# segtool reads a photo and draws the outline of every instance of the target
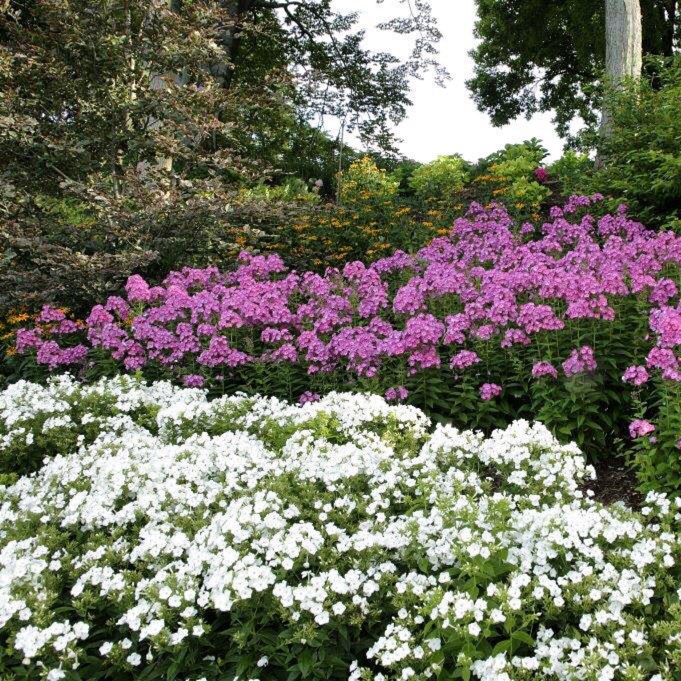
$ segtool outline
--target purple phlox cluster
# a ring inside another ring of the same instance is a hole
[[[456,371],[461,371],[480,362],[481,361],[476,352],[466,350],[462,350],[450,359],[450,367]]]
[[[537,167],[534,171],[534,176],[537,181],[541,184],[543,184],[547,182],[549,178],[549,173],[545,168],[541,167]]]
[[[42,308],[37,321],[42,324],[56,322],[60,322],[66,319],[66,315],[63,309],[57,308],[50,305],[44,305]]]
[[[532,368],[532,376],[536,378],[548,376],[554,379],[558,377],[558,372],[556,368],[549,362],[545,361],[541,361],[535,363]]]
[[[678,288],[675,282],[668,278],[662,278],[653,285],[649,298],[650,302],[660,306],[666,305],[670,300],[678,295]]]
[[[655,431],[655,425],[644,419],[636,419],[629,424],[629,434],[632,439],[637,439],[650,434]]]
[[[127,295],[128,301],[132,303],[138,302],[143,303],[149,303],[159,299],[163,296],[163,288],[158,286],[154,287],[150,287],[146,281],[139,275],[133,275],[128,278],[125,288]]]
[[[633,365],[626,369],[622,377],[623,381],[638,386],[642,385],[647,382],[649,378],[649,374],[645,367],[641,366]]]
[[[679,359],[673,350],[667,348],[653,347],[648,354],[646,361],[647,367],[659,369],[662,376],[665,380],[681,381],[681,372],[679,369]]]
[[[186,387],[195,388],[202,388],[205,383],[205,379],[203,376],[195,374],[191,374],[183,377],[183,382]]]
[[[673,348],[681,344],[681,307],[671,308],[673,307],[665,306],[660,309],[652,311],[650,318],[650,326],[657,336],[657,343],[660,347],[667,348]]]
[[[37,351],[37,361],[41,364],[46,364],[50,370],[63,365],[69,365],[80,364],[86,357],[88,353],[88,349],[85,345],[79,344],[72,347],[62,348],[55,340],[50,340],[42,343]]]
[[[448,364],[457,375],[467,370],[478,376],[480,358],[516,352],[527,354],[533,363],[532,376],[555,376],[555,367],[540,360],[555,336],[563,348],[575,345],[573,329],[581,324],[604,327],[617,321],[617,311],[634,299],[649,317],[651,339],[643,339],[647,360],[632,380],[654,370],[668,380],[681,380],[677,354],[681,341],[681,312],[678,285],[672,278],[681,263],[681,236],[646,229],[621,210],[596,220],[586,211],[602,196],[571,197],[564,206],[551,209],[551,220],[536,228],[519,230],[503,207],[472,205],[467,215],[455,222],[449,236],[438,237],[413,256],[400,251],[371,265],[355,262],[321,273],[289,271],[280,257],[241,253],[234,271],[224,273],[215,268],[186,268],[169,274],[160,286],[152,286],[137,274],[128,279],[124,296],[114,296],[92,309],[83,327],[55,308],[44,307],[34,328],[21,330],[15,339],[18,352],[35,354],[38,361],[52,369],[82,363],[92,349],[102,350],[130,371],[152,365],[168,369],[173,375],[221,376],[248,364],[297,363],[311,374],[347,371],[363,377],[378,377],[398,366],[409,375]],[[593,348],[583,345],[561,359],[567,376],[596,371]]]
[[[502,390],[501,386],[497,384],[493,383],[484,383],[480,388],[480,396],[482,400],[488,401],[493,399],[501,394]]]
[[[596,370],[597,366],[593,349],[589,345],[585,345],[578,349],[574,349],[567,360],[563,362],[562,367],[566,376],[571,376],[583,373],[592,373]]]
[[[298,401],[300,405],[305,405],[303,404],[319,401],[321,398],[319,394],[310,391],[306,391],[299,396]]]
[[[403,386],[397,386],[388,389],[385,393],[385,399],[390,402],[402,402],[407,399],[409,393],[407,389]]]
[[[41,330],[37,328],[32,329],[22,328],[17,331],[16,335],[15,344],[17,352],[24,354],[33,351],[37,351],[45,341],[43,340]]]

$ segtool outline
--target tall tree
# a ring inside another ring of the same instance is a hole
[[[566,136],[571,119],[580,115],[588,124],[597,125],[601,92],[601,75],[605,68],[606,39],[605,24],[605,3],[592,0],[564,0],[560,2],[547,2],[543,0],[476,0],[478,12],[476,34],[480,42],[472,53],[476,65],[474,77],[467,83],[480,110],[487,112],[495,125],[503,125],[521,115],[530,116],[539,111],[554,111],[558,131]],[[680,28],[678,0],[641,0],[642,28],[642,46],[644,55],[671,55],[679,46]]]
[[[413,53],[405,60],[385,52],[373,52],[363,47],[364,32],[358,28],[358,14],[336,13],[330,0],[32,0],[6,0],[0,6],[0,159],[13,178],[38,179],[42,185],[47,167],[53,182],[100,173],[113,177],[113,188],[119,192],[124,169],[174,157],[176,171],[183,167],[181,156],[190,154],[192,167],[214,168],[222,162],[226,171],[240,170],[244,165],[277,164],[291,125],[316,125],[321,128],[329,116],[346,119],[346,127],[357,130],[367,144],[390,150],[392,142],[391,125],[403,118],[408,104],[409,81],[431,69],[439,80],[446,75],[435,59],[440,35],[426,0],[391,0],[396,9],[407,13],[384,22],[383,29],[414,36]]]
[[[238,182],[270,176],[277,168],[290,172],[297,160],[333,156],[336,147],[321,131],[329,118],[343,118],[370,146],[390,150],[393,144],[391,128],[406,112],[410,79],[432,70],[439,79],[445,75],[435,60],[439,34],[426,0],[385,0],[397,16],[384,22],[384,29],[413,37],[413,51],[406,59],[366,49],[358,15],[336,12],[333,0],[0,0],[0,306],[21,289],[37,295],[30,300],[59,299],[64,290],[80,287],[69,299],[83,302],[113,291],[128,273],[146,268],[161,277],[169,268],[187,262],[187,253],[208,251],[207,242],[220,245],[220,225],[229,225]],[[328,159],[321,158],[317,166],[328,168]]]
[[[221,0],[234,21],[221,29],[218,39],[227,57],[227,63],[216,66],[226,88],[250,78],[249,68],[265,42],[273,49],[286,55],[289,71],[296,86],[298,110],[305,119],[320,127],[328,118],[343,119],[348,130],[355,130],[368,146],[390,149],[392,142],[391,126],[402,119],[410,102],[408,97],[409,81],[431,72],[439,83],[447,78],[447,73],[437,61],[437,45],[442,37],[427,0],[376,0],[386,6],[386,20],[379,25],[380,29],[413,38],[411,54],[405,59],[398,59],[393,53],[368,50],[363,43],[366,32],[360,28],[360,14],[335,11],[335,0]],[[268,29],[267,22],[274,22],[275,40],[271,38],[272,25]]]
[[[606,76],[616,83],[628,77],[638,78],[641,74],[642,64],[642,22],[641,9],[639,0],[605,0],[606,65]]]
[[[612,87],[618,87],[625,79],[630,78],[638,79],[641,75],[642,65],[642,27],[641,8],[639,0],[605,0],[606,65],[605,72],[608,85]],[[605,105],[602,112],[601,133],[607,136],[611,131],[611,113]]]

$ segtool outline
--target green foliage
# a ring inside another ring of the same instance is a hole
[[[677,112],[681,106],[681,57],[667,60],[647,60],[645,71],[648,75],[637,82],[628,82],[606,93],[605,105],[611,113],[612,127],[609,137],[588,133],[582,136],[581,147],[598,151],[599,162],[596,166],[588,155],[569,150],[548,168],[557,181],[559,191],[562,195],[603,193],[606,198],[605,207],[612,211],[625,202],[631,215],[648,226],[678,231],[681,227],[681,128]]]
[[[94,4],[85,0],[67,3],[51,0],[39,3],[8,3],[3,7],[2,46],[0,53],[0,180],[11,190],[7,200],[0,203],[0,309],[37,306],[45,302],[62,300],[79,310],[100,295],[117,291],[127,275],[138,270],[157,278],[200,254],[222,249],[226,238],[219,230],[225,223],[234,192],[229,183],[258,174],[263,165],[259,141],[288,124],[290,107],[285,98],[288,86],[282,80],[251,89],[221,87],[220,75],[205,66],[227,58],[214,41],[214,27],[226,19],[219,5],[196,3],[152,5],[146,0]]]
[[[286,183],[293,177],[312,184],[321,183],[319,190],[320,195],[329,199],[336,197],[336,184],[339,162],[346,167],[353,162],[360,159],[362,155],[347,144],[342,145],[342,158],[340,140],[331,137],[322,131],[303,123],[286,132],[284,146],[278,158],[273,160],[273,168],[271,180],[275,185]]]
[[[591,193],[593,185],[592,177],[594,168],[594,161],[587,155],[568,148],[559,159],[551,164],[548,169],[550,174],[556,177],[560,187],[560,191],[564,196],[581,195]]]
[[[271,202],[276,201],[291,202],[295,202],[307,204],[317,204],[320,200],[319,192],[315,186],[311,190],[306,183],[302,180],[296,177],[287,179],[284,183],[276,185],[269,185],[263,182],[256,185],[250,188],[243,190],[242,194],[246,197],[263,199]]]
[[[604,59],[604,21],[602,4],[584,0],[571,0],[565,3],[548,3],[541,0],[477,0],[478,16],[475,33],[481,41],[473,52],[476,75],[467,83],[479,108],[488,112],[496,125],[503,125],[520,116],[542,111],[556,110],[558,127],[564,130],[576,114],[593,123],[594,94],[585,87],[596,81]],[[539,79],[537,70],[542,72],[541,87],[537,87]]]
[[[473,165],[456,155],[441,157],[426,165],[405,159],[396,164],[367,156],[355,159],[337,179],[340,192],[339,203],[308,207],[292,224],[282,224],[277,236],[264,248],[276,251],[293,266],[321,269],[330,264],[341,265],[348,260],[372,261],[397,249],[413,252],[435,237],[447,234],[455,219],[464,215],[470,203],[476,201],[485,205],[495,202],[505,203],[511,215],[519,220],[538,218],[546,209],[553,188],[537,181],[533,172],[540,166],[547,152],[538,140],[533,139],[520,144],[510,145]]]
[[[344,206],[350,209],[359,209],[372,208],[380,211],[381,207],[395,198],[398,190],[398,184],[384,169],[379,169],[375,162],[369,157],[365,157],[351,164],[347,171],[342,174],[339,179],[339,202]]]
[[[654,414],[656,419],[656,429],[651,437],[641,438],[627,452],[629,463],[636,469],[642,490],[647,491],[662,489],[677,490],[681,489],[681,439],[678,435],[681,431],[681,384],[677,382],[657,381],[654,396],[646,400],[643,394],[635,394],[638,409],[634,415],[638,418],[646,418]]]
[[[528,143],[507,145],[504,150],[491,159],[490,171],[499,178],[502,186],[500,191],[497,195],[499,199],[513,206],[520,204],[536,210],[550,194],[550,190],[535,180],[534,172],[540,165],[547,152],[535,138]]]
[[[681,230],[681,118],[678,113],[681,108],[681,57],[665,63],[654,79],[645,79],[609,93],[606,105],[612,113],[613,124],[611,136],[599,141],[599,150],[603,162],[601,170],[594,175],[593,184],[615,202],[626,202],[635,216],[651,226]]]
[[[411,179],[415,171],[420,168],[423,164],[410,159],[401,159],[391,171],[391,177],[399,184],[399,192],[401,196],[413,196],[414,191],[411,185]]]
[[[488,112],[496,125],[504,125],[522,115],[530,116],[538,111],[553,111],[559,134],[566,136],[569,131],[569,124],[577,115],[590,126],[596,127],[601,93],[599,83],[605,62],[605,30],[604,3],[590,0],[567,0],[563,2],[547,2],[543,0],[476,0],[478,15],[476,34],[480,41],[472,53],[476,65],[474,77],[467,83],[480,110]],[[676,0],[641,0],[644,54],[670,56],[678,43],[681,13]]]
[[[315,193],[304,191],[298,182],[286,188],[257,189],[251,193],[233,189],[212,191],[207,187],[199,193],[190,188],[173,192],[159,204],[142,205],[135,201],[118,201],[108,205],[104,215],[87,203],[49,202],[47,211],[23,212],[13,220],[5,222],[0,238],[0,310],[23,309],[37,310],[44,303],[66,304],[77,313],[83,312],[97,299],[119,292],[128,275],[139,272],[153,281],[160,281],[172,270],[187,265],[232,267],[236,254],[245,248],[258,252],[276,244],[280,247],[288,245],[280,238],[282,226],[293,224],[301,213],[312,210],[318,199]]]
[[[397,6],[398,16],[386,20],[386,28],[417,37],[412,53],[402,59],[364,49],[355,16],[338,13],[327,0],[306,3],[247,0],[236,2],[157,2],[138,0],[93,3],[88,0],[31,2],[0,3],[0,253],[0,311],[68,300],[70,306],[80,310],[98,298],[118,291],[128,275],[136,271],[156,281],[181,265],[218,263],[245,246],[257,250],[307,204],[317,204],[316,194],[331,196],[339,157],[339,142],[319,131],[329,116],[339,118],[371,148],[393,151],[391,125],[404,117],[410,78],[431,69],[439,80],[445,75],[435,58],[439,33],[427,2],[421,2],[412,14]],[[311,185],[321,179],[317,193],[302,191],[301,182]],[[344,160],[355,160],[355,152],[343,145]],[[244,193],[239,190],[255,184],[255,190]]]
[[[508,144],[502,149],[482,159],[478,163],[479,169],[496,169],[505,176],[511,179],[522,176],[526,176],[539,166],[548,153],[546,149],[536,137],[518,144]]]
[[[471,191],[466,195],[469,200],[474,200],[484,205],[494,202],[504,203],[511,214],[520,219],[536,219],[546,200],[551,194],[551,189],[537,181],[534,172],[540,166],[547,153],[539,140],[534,138],[518,144],[508,144],[504,148],[478,161],[474,169],[471,185]]]
[[[468,177],[469,166],[460,155],[452,155],[450,156],[441,156],[429,163],[422,165],[414,170],[409,180],[409,185],[414,191],[417,198],[427,203],[438,204],[445,201],[451,202],[455,194],[461,192]]]

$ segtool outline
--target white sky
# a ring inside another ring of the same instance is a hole
[[[443,38],[440,44],[440,60],[453,77],[444,88],[436,86],[432,78],[413,82],[411,97],[413,103],[406,120],[397,127],[397,134],[403,141],[399,148],[406,157],[425,162],[444,154],[459,153],[469,161],[475,161],[501,148],[508,143],[514,143],[535,137],[539,138],[550,153],[551,159],[560,157],[563,145],[553,128],[550,114],[538,114],[529,121],[521,118],[502,128],[493,128],[487,115],[478,111],[464,82],[473,75],[473,62],[468,53],[474,47],[475,41],[473,33],[476,13],[474,0],[430,0],[434,15],[437,19]],[[336,0],[333,7],[340,11],[358,11],[367,34],[367,47],[389,51],[401,55],[400,42],[407,47],[412,39],[375,29],[376,24],[405,10],[394,0],[387,0],[380,6],[373,0]]]

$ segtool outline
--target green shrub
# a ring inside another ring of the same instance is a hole
[[[418,198],[426,203],[438,204],[445,202],[453,203],[455,194],[461,192],[468,177],[468,164],[458,155],[451,156],[441,156],[434,160],[415,169],[410,178],[409,183]]]
[[[580,153],[568,148],[560,158],[549,166],[548,170],[551,176],[555,177],[559,184],[560,192],[565,196],[589,194],[595,192],[593,176],[594,162],[587,154]]]
[[[603,165],[593,179],[601,192],[612,198],[612,202],[626,202],[634,215],[651,226],[681,229],[681,115],[681,58],[677,57],[658,68],[655,76],[610,92],[606,104],[612,113],[612,131],[610,136],[598,143]]]
[[[547,156],[547,151],[536,138],[519,144],[508,144],[501,150],[479,161],[474,169],[469,199],[486,205],[492,202],[504,203],[511,214],[521,220],[538,217],[545,201],[551,194],[551,190],[535,178],[535,170],[540,167],[543,160]]]
[[[242,194],[246,197],[263,199],[271,201],[297,202],[311,204],[318,204],[320,200],[319,192],[309,188],[305,182],[298,178],[287,178],[283,184],[277,185],[269,185],[263,182],[256,185],[254,187],[243,190]]]
[[[256,252],[275,246],[284,251],[288,246],[284,228],[310,207],[313,211],[318,198],[310,192],[305,198],[293,198],[293,193],[301,196],[299,188],[272,189],[270,197],[263,188],[250,194],[234,189],[201,192],[199,196],[180,192],[157,204],[146,205],[139,201],[121,201],[101,212],[70,201],[46,201],[40,206],[34,205],[4,223],[0,236],[0,314],[15,309],[37,310],[44,304],[65,304],[77,314],[89,308],[95,300],[120,292],[128,276],[138,272],[153,281],[161,281],[169,271],[186,266],[218,265],[229,268],[240,251],[246,249]]]
[[[348,169],[342,173],[338,180],[340,188],[339,193],[339,202],[348,209],[374,209],[379,210],[395,198],[398,190],[398,183],[384,170],[380,169],[370,157],[365,157],[352,163]]]

